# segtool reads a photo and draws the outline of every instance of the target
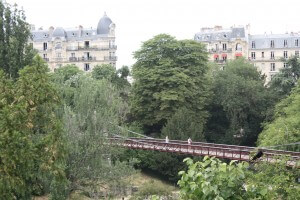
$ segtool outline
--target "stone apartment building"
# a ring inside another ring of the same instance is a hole
[[[84,28],[80,26],[76,28],[66,29],[59,27],[55,28],[51,27],[47,30],[34,30],[34,27],[31,32],[32,36],[31,40],[29,41],[38,52],[41,57],[47,62],[51,72],[60,67],[69,64],[77,65],[81,69],[85,71],[90,71],[95,66],[101,64],[109,64],[116,65],[117,57],[115,54],[117,47],[115,44],[115,25],[109,17],[105,14],[99,21],[96,29],[90,28]]]
[[[256,66],[259,71],[266,75],[266,81],[269,82],[274,74],[278,73],[279,69],[287,66],[286,60],[294,55],[299,56],[300,46],[300,36],[298,33],[282,34],[275,34],[251,35],[249,24],[245,27],[232,27],[228,29],[223,29],[220,25],[213,28],[202,28],[200,32],[195,34],[194,39],[202,43],[206,44],[207,51],[209,52],[209,60],[222,65],[229,59],[233,59],[242,56],[246,58]]]

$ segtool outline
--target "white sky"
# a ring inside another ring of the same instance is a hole
[[[67,28],[80,26],[96,28],[99,20],[103,15],[105,11],[116,25],[116,44],[118,45],[117,54],[118,57],[117,66],[127,65],[131,66],[134,62],[132,57],[132,53],[140,48],[141,42],[147,40],[160,33],[167,33],[179,39],[192,39],[195,33],[200,31],[200,27],[212,27],[215,25],[221,25],[224,27],[229,27],[235,25],[245,25],[250,23],[251,27],[251,34],[263,34],[264,32],[283,33],[292,31],[296,32],[300,31],[300,0],[5,0],[11,4],[17,3],[19,7],[24,9],[29,23],[34,24],[37,28],[42,27],[47,30],[50,26],[56,27],[61,26]]]

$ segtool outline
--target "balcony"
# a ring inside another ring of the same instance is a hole
[[[208,52],[211,53],[231,53],[232,52],[232,48],[227,48],[226,50],[220,49],[215,50],[217,49],[209,49]]]
[[[117,45],[109,45],[109,49],[117,49]]]
[[[96,57],[69,57],[69,61],[71,62],[75,62],[90,61],[96,61]]]
[[[103,46],[99,47],[95,46],[70,46],[65,49],[68,51],[74,51],[89,50],[105,51],[107,50],[107,51],[111,49],[117,49],[117,46],[115,45],[112,45],[108,46]]]
[[[105,56],[104,59],[106,61],[116,61],[117,60],[117,56]]]
[[[63,58],[59,57],[58,57],[54,59],[56,62],[62,62],[63,60]]]

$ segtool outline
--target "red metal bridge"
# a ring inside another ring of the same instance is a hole
[[[119,146],[126,147],[132,149],[155,150],[155,151],[168,152],[197,156],[213,156],[219,158],[223,158],[232,160],[247,161],[251,161],[253,155],[257,152],[258,148],[252,147],[232,145],[220,144],[209,143],[201,142],[193,142],[189,145],[187,141],[171,140],[167,143],[164,139],[132,138],[125,138],[115,137],[110,139],[111,143]],[[291,166],[295,166],[299,167],[300,157],[300,152],[287,151],[267,149],[263,148],[262,151],[264,155],[261,159],[268,162],[276,162],[280,155],[284,155],[289,156],[289,160],[287,161],[287,165]]]

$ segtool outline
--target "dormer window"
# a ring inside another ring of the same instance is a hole
[[[47,38],[49,36],[46,34],[44,34],[44,38]]]
[[[86,35],[87,36],[90,34],[87,32]]]
[[[273,48],[274,48],[275,45],[274,40],[271,40],[270,47]]]

